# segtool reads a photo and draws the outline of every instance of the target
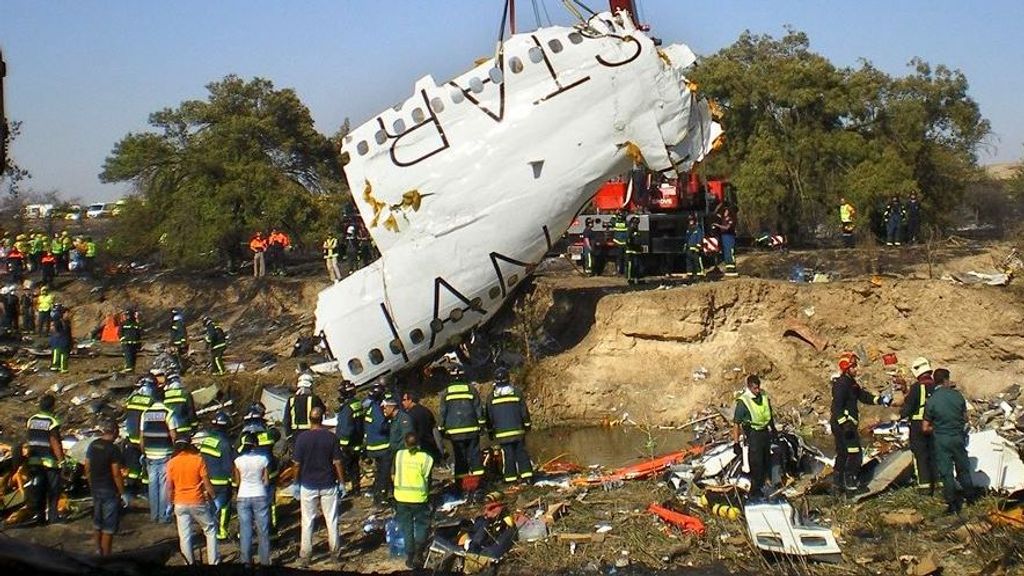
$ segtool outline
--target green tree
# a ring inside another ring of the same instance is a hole
[[[734,44],[703,60],[692,75],[703,93],[719,103],[725,114],[726,145],[722,153],[712,159],[707,170],[730,178],[739,191],[742,221],[750,228],[779,230],[797,238],[809,236],[822,222],[835,228],[838,199],[845,195],[865,214],[893,193],[905,196],[914,191],[922,196],[926,214],[945,214],[958,203],[965,181],[973,176],[976,165],[976,150],[991,129],[970,96],[965,75],[940,65],[934,69],[922,60],[912,60],[913,74],[895,79],[862,61],[857,68],[839,68],[811,50],[807,35],[790,29],[781,39],[744,32]]]
[[[141,256],[159,251],[165,263],[183,266],[205,266],[226,258],[230,262],[246,255],[245,242],[252,231],[277,227],[290,233],[297,240],[312,243],[335,222],[347,195],[337,148],[330,139],[315,130],[309,112],[292,89],[276,90],[270,81],[258,78],[248,81],[229,76],[208,85],[208,98],[182,102],[177,108],[161,110],[150,115],[151,132],[129,134],[116,144],[99,177],[105,182],[131,182],[137,192],[124,210],[112,238],[112,250],[126,256]]]
[[[21,183],[31,178],[31,174],[25,169],[16,164],[11,155],[12,145],[16,137],[21,134],[22,123],[18,121],[6,121],[6,126],[0,126],[4,141],[3,146],[8,152],[4,159],[4,165],[0,166],[0,181],[6,188],[9,198],[16,201],[21,193]]]

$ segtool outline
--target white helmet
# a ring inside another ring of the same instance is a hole
[[[914,359],[911,365],[911,371],[914,377],[916,378],[927,372],[933,371],[929,362],[925,357],[919,357]]]
[[[297,384],[298,388],[311,388],[313,385],[313,376],[307,373],[304,373],[299,376]]]

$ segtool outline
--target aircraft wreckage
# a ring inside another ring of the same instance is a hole
[[[323,337],[342,376],[358,384],[413,365],[451,345],[495,314],[516,286],[532,272],[603,182],[639,164],[653,171],[684,174],[710,150],[722,132],[705,101],[696,96],[684,73],[697,60],[692,51],[681,43],[659,48],[624,12],[598,14],[572,27],[547,27],[505,38],[492,58],[447,83],[439,84],[429,75],[417,81],[412,96],[351,131],[344,139],[341,152],[349,159],[345,169],[357,209],[382,257],[319,294],[315,333]]]

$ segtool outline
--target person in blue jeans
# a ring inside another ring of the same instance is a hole
[[[906,214],[898,195],[893,195],[886,207],[884,217],[886,224],[886,246],[901,246],[901,226]]]
[[[157,387],[153,395],[153,403],[142,414],[140,447],[145,457],[149,482],[148,494],[151,519],[155,522],[170,523],[172,510],[167,483],[167,464],[174,452],[174,443],[177,438],[178,425],[173,413],[163,402],[163,390]]]
[[[122,453],[114,443],[118,433],[117,422],[107,421],[101,424],[102,437],[91,442],[86,452],[85,468],[93,500],[93,521],[97,552],[101,556],[111,555],[113,538],[118,530],[122,505],[127,506],[122,477]]]
[[[251,434],[243,436],[239,455],[234,462],[234,482],[237,487],[237,499],[236,504],[240,528],[240,559],[247,567],[252,565],[252,544],[253,528],[255,524],[258,543],[258,557],[260,566],[268,566],[270,562],[270,503],[266,493],[270,480],[269,470],[270,460],[257,450],[257,437]]]

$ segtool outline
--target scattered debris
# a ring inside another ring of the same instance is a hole
[[[780,554],[801,556],[816,560],[828,562],[838,562],[842,560],[841,552],[835,537],[830,529],[823,527],[802,523],[798,514],[788,502],[768,503],[748,504],[744,509],[744,515],[747,524],[749,537],[756,547],[765,551]]]
[[[991,429],[969,434],[968,456],[974,467],[972,478],[976,487],[1007,493],[1011,493],[1024,489],[1024,464],[1015,445],[998,434],[996,430]]]
[[[705,532],[705,528],[704,524],[699,518],[681,513],[662,506],[655,503],[649,505],[647,510],[666,522],[680,529],[684,532],[701,535]]]
[[[913,454],[908,450],[899,450],[880,457],[872,475],[867,485],[866,491],[855,496],[854,501],[858,502],[876,495],[885,490],[895,483],[908,477],[913,464]]]
[[[783,336],[795,336],[811,345],[816,350],[820,352],[824,350],[829,344],[828,339],[820,336],[800,321],[791,319],[786,322],[783,332]]]
[[[906,508],[902,508],[889,512],[883,513],[881,518],[884,525],[898,527],[906,527],[918,525],[924,521],[924,517],[917,510]]]

